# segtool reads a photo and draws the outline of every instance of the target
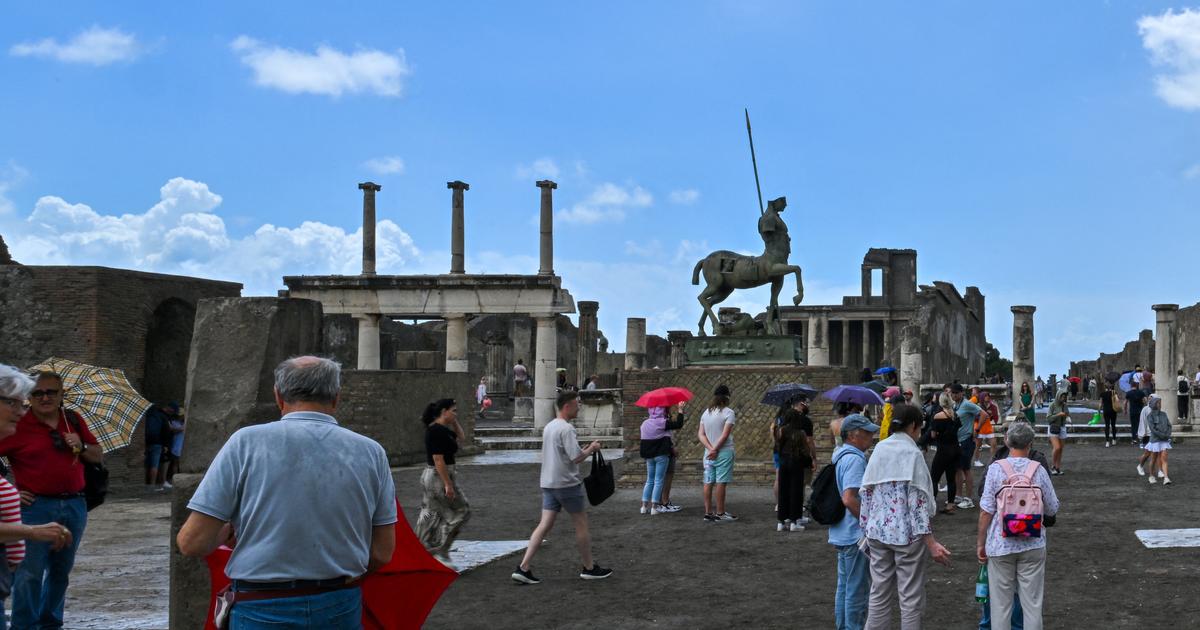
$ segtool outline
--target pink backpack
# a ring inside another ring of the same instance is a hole
[[[1033,482],[1034,475],[1041,464],[1030,459],[1024,473],[1017,473],[1008,459],[1001,459],[998,463],[1006,477],[997,494],[997,516],[1002,518],[1002,536],[1007,537],[1016,537],[1037,538],[1042,536],[1043,504],[1042,489]]]

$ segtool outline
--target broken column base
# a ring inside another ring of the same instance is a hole
[[[514,408],[512,418],[512,423],[533,423],[534,419],[534,397],[519,397],[514,399]]]
[[[191,512],[186,507],[204,475],[198,474],[180,474],[174,476],[169,534],[170,539],[169,578],[171,587],[169,593],[169,628],[181,630],[202,630],[208,617],[211,600],[211,587],[207,565],[202,559],[186,557],[179,553],[176,543],[177,534]]]

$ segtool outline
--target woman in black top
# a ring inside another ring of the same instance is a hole
[[[948,393],[942,393],[938,399],[939,410],[933,417],[930,429],[930,441],[937,449],[931,464],[931,475],[935,488],[942,476],[946,477],[947,497],[947,505],[940,511],[945,514],[953,514],[955,510],[956,489],[955,476],[960,449],[957,435],[960,423],[954,409],[954,402]]]
[[[777,448],[780,460],[779,477],[779,501],[777,517],[777,531],[803,531],[805,522],[803,515],[805,471],[814,470],[815,464],[813,445],[813,424],[808,415],[807,397],[799,396],[782,415],[783,422],[777,433]]]
[[[423,545],[437,559],[451,568],[455,568],[450,562],[449,551],[462,526],[466,523],[470,515],[470,507],[456,480],[455,455],[459,447],[458,442],[464,438],[464,433],[457,420],[457,411],[454,399],[441,399],[427,405],[421,421],[427,426],[425,437],[427,468],[422,472],[421,483],[423,491],[422,507],[417,523],[416,532]]]

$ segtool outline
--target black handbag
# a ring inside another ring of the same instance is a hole
[[[592,456],[591,470],[584,480],[584,484],[589,503],[594,506],[598,505],[615,493],[615,483],[612,465],[606,462],[599,449]]]
[[[90,463],[81,461],[84,467],[85,487],[84,492],[86,504],[86,508],[89,512],[103,503],[109,490],[109,472],[103,463]],[[73,412],[68,412],[64,410],[64,414],[70,426],[79,434],[79,423],[81,419]]]

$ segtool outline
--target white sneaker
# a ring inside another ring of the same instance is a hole
[[[948,487],[944,485],[940,485],[937,490],[939,493],[943,493],[947,491]]]
[[[1157,473],[1157,477],[1160,478],[1165,478],[1166,475],[1164,474],[1162,470],[1159,470]]]
[[[1139,463],[1137,466],[1137,471],[1140,477],[1141,476],[1145,476],[1145,470],[1142,464]]]
[[[791,532],[798,532],[806,530],[803,525],[795,522],[791,524],[790,529]]]
[[[662,513],[660,507],[656,506],[652,506],[648,511],[649,515],[656,515]]]
[[[1164,486],[1167,485],[1171,485],[1172,483],[1169,477],[1164,477],[1162,482]]]
[[[671,503],[667,503],[659,506],[660,512],[665,513],[672,513],[680,511],[682,507]]]
[[[172,485],[169,481],[165,481],[162,485],[163,488],[168,489],[172,489],[173,487],[173,483]]]
[[[778,522],[776,532],[781,532],[785,531],[785,524],[782,522]]]
[[[974,459],[973,466],[976,467],[983,467],[984,465],[980,460],[976,459],[975,461]]]
[[[1111,442],[1106,440],[1105,445],[1106,448],[1111,447]]]
[[[1157,479],[1155,477],[1151,476],[1148,481],[1149,481],[1150,484],[1155,484],[1157,483]]]

